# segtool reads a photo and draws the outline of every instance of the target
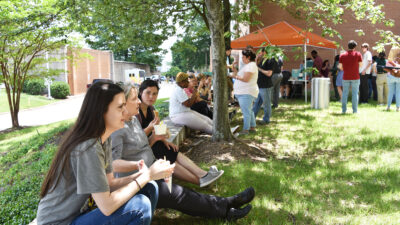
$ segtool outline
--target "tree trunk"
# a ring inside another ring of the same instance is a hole
[[[16,107],[14,103],[13,105],[13,93],[10,92],[14,91],[9,85],[4,82],[6,89],[8,102],[9,104],[10,114],[12,122],[12,127],[14,128],[18,128],[20,127],[18,118],[19,108],[20,107]]]
[[[205,0],[207,11],[207,18],[209,25],[211,36],[211,43],[213,66],[213,86],[214,94],[213,92],[214,101],[213,124],[213,133],[212,140],[214,141],[231,140],[233,136],[230,130],[228,115],[228,94],[226,69],[225,54],[224,31],[224,22],[222,6],[222,0]]]
[[[223,6],[224,24],[224,33],[230,32],[231,18],[231,13],[230,4],[229,0],[223,0]],[[229,35],[224,37],[225,41],[225,47],[230,47],[231,45],[231,35]]]

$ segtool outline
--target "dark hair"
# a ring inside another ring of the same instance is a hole
[[[231,50],[233,49],[229,46],[227,46],[225,50],[226,51]]]
[[[318,54],[316,50],[312,50],[311,53],[312,54]]]
[[[349,49],[353,49],[357,46],[357,42],[353,40],[350,40],[348,43],[348,47]]]
[[[379,58],[381,58],[381,59],[386,57],[386,53],[384,52],[380,52],[379,54]]]
[[[67,180],[71,178],[70,175],[71,168],[70,163],[70,157],[71,153],[77,146],[83,142],[93,138],[100,138],[104,133],[106,129],[104,115],[107,112],[109,105],[113,100],[116,94],[123,93],[123,89],[117,85],[110,82],[99,81],[93,84],[88,90],[83,102],[77,119],[73,127],[65,137],[58,150],[53,160],[49,170],[41,187],[40,197],[43,198],[48,193],[52,191],[58,184],[61,176],[64,176]]]
[[[335,63],[337,61],[339,61],[340,57],[340,55],[336,55],[334,59]]]
[[[243,54],[246,58],[247,56],[251,62],[254,62],[256,57],[255,53],[253,51],[249,50],[245,49],[247,50],[243,50],[242,52],[242,56]]]
[[[142,100],[141,97],[141,93],[142,95],[143,91],[149,87],[156,87],[159,92],[159,88],[160,89],[157,82],[153,80],[146,80],[142,82],[139,88],[139,91],[138,96],[140,100]]]
[[[322,66],[326,66],[327,63],[329,63],[329,60],[324,60]]]

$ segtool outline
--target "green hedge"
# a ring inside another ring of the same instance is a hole
[[[46,85],[45,87],[44,80],[42,79],[31,79],[33,80],[28,80],[24,86],[25,92],[32,95],[40,95],[45,93]]]
[[[57,99],[65,99],[69,94],[70,96],[70,88],[68,84],[64,82],[60,81],[56,81],[55,83],[54,81],[50,88],[51,92],[51,96]]]

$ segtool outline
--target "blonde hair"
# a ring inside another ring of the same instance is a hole
[[[388,60],[392,61],[396,61],[395,60],[400,53],[400,48],[393,46],[392,47],[390,51],[388,56]]]

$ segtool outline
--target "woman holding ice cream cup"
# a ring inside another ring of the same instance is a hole
[[[243,206],[251,201],[254,197],[255,193],[253,188],[248,188],[244,191],[234,196],[226,198],[203,194],[199,193],[173,183],[170,190],[164,179],[156,181],[159,187],[159,196],[157,208],[169,208],[177,210],[189,215],[211,218],[221,218],[229,220],[235,220],[243,217],[249,213],[251,209],[251,205]],[[139,113],[140,98],[138,98],[136,89],[130,85],[126,85],[123,87],[126,99],[126,107],[128,112],[125,118],[125,127],[111,134],[112,142],[112,153],[113,161],[112,165],[117,177],[121,177],[128,176],[138,170],[138,161],[143,159],[146,166],[152,165],[157,160],[154,156],[147,137],[138,120],[135,116]],[[176,175],[180,163],[179,159],[184,155],[177,154],[174,173]],[[147,98],[142,95],[142,99]]]

